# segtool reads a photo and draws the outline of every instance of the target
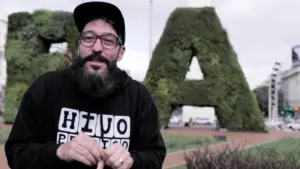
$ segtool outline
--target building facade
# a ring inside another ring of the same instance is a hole
[[[298,67],[293,67],[293,68],[285,72],[282,78],[282,88],[284,95],[284,101],[285,105],[289,105],[292,107],[299,107],[300,105],[300,66],[296,66]]]
[[[7,65],[5,55],[5,47],[7,36],[7,21],[3,20],[0,20],[0,116],[1,118],[4,109],[4,105],[3,107],[4,101],[5,89],[7,78]]]
[[[284,105],[286,106],[290,106],[297,109],[297,107],[300,107],[300,57],[299,59],[300,53],[300,46],[298,45],[297,45],[292,48],[292,65],[291,69],[288,70],[283,73],[282,78],[282,89],[284,96]],[[300,112],[296,110],[295,115],[298,118],[300,118]]]

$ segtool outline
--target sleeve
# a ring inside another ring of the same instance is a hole
[[[38,81],[40,82],[35,82],[28,90],[24,95],[22,100],[15,120],[7,142],[5,144],[5,151],[7,159],[8,164],[11,169],[50,169],[57,167],[63,164],[56,155],[56,151],[59,145],[54,142],[42,142],[42,133],[43,125],[42,116],[45,105],[41,103],[43,103],[45,99],[45,91],[44,84],[42,80]]]
[[[141,100],[145,100],[142,104],[142,112],[139,113],[143,116],[139,117],[138,127],[136,127],[138,132],[137,135],[138,139],[136,149],[130,151],[132,157],[134,161],[132,169],[161,169],[166,155],[166,149],[164,141],[162,136],[160,132],[160,126],[157,108],[147,90],[146,94],[142,96],[146,98]]]

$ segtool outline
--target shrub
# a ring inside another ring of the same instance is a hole
[[[262,147],[258,148],[255,152],[246,150],[241,147],[237,147],[233,149],[228,146],[221,151],[217,151],[210,149],[207,147],[203,150],[199,150],[186,155],[186,162],[187,169],[300,169],[300,161],[299,157],[300,153],[300,149],[299,147],[295,149],[291,152],[284,152],[276,151],[272,148]]]
[[[5,123],[13,123],[15,118],[22,98],[24,94],[28,87],[25,83],[14,83],[13,85],[9,85],[6,90],[6,93],[4,101],[4,111],[3,116]]]
[[[160,120],[163,125],[167,125],[171,112],[170,110],[172,105],[210,106],[216,108],[216,114],[220,127],[235,131],[265,131],[265,127],[262,114],[258,106],[256,99],[252,94],[248,84],[237,59],[237,56],[232,47],[217,15],[214,8],[207,7],[205,8],[177,8],[170,16],[168,20],[164,31],[154,51],[144,83],[151,93],[157,104],[160,115]],[[197,81],[192,80],[184,81],[185,75],[189,68],[193,56],[197,56],[205,80]]]
[[[19,105],[19,101],[22,97],[27,87],[32,84],[32,82],[42,74],[49,71],[59,70],[63,68],[68,64],[65,61],[65,55],[58,53],[50,54],[49,49],[52,43],[68,42],[68,50],[71,54],[75,54],[77,50],[77,41],[79,33],[78,33],[71,13],[69,12],[44,10],[40,9],[35,11],[31,14],[26,12],[19,12],[9,15],[8,20],[8,33],[5,54],[8,66],[7,74],[8,73],[6,97],[5,102],[5,120],[11,122],[14,120],[15,113]]]

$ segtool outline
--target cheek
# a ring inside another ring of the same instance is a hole
[[[110,60],[111,61],[116,59],[119,55],[118,51],[115,50],[111,51],[113,50],[109,51],[105,51],[103,52],[103,56],[104,56]]]
[[[83,46],[80,46],[79,49],[79,56],[87,56],[92,54],[92,50],[93,49],[89,48]]]

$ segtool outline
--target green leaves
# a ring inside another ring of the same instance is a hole
[[[235,53],[228,39],[227,33],[223,28],[214,8],[206,7],[208,8],[177,8],[171,14],[168,20],[164,31],[154,51],[145,80],[145,84],[151,92],[157,103],[161,121],[163,123],[167,123],[171,113],[171,106],[182,105],[205,106],[211,106],[215,107],[220,126],[232,130],[240,130],[263,131],[265,130],[263,118],[257,103],[250,90],[248,84],[239,64]],[[204,80],[199,81],[191,80],[186,81],[185,76],[189,68],[191,61],[195,55],[198,59],[202,72],[204,76]]]
[[[64,58],[66,57],[64,53],[56,53],[50,54],[49,49],[52,43],[68,42],[68,51],[70,51],[74,54],[76,52],[78,32],[76,32],[76,28],[72,17],[72,13],[68,12],[58,11],[53,12],[48,10],[36,10],[32,14],[25,12],[14,13],[9,16],[8,25],[8,33],[6,47],[6,56],[8,67],[7,66],[8,80],[5,104],[6,108],[6,120],[12,122],[14,119],[16,111],[20,103],[19,102],[28,86],[32,84],[34,80],[44,73],[50,71],[59,70],[65,67]]]

